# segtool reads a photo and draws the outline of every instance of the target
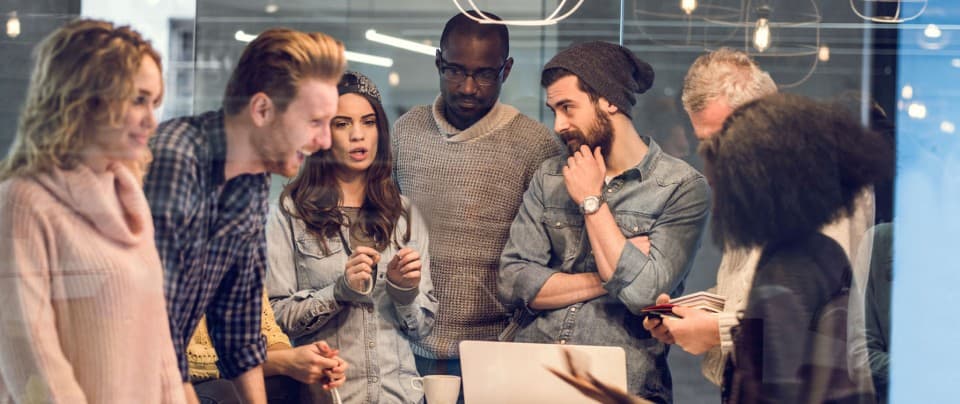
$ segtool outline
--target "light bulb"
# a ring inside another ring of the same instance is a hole
[[[279,7],[278,5],[272,2],[271,2],[266,5],[264,9],[265,13],[270,14],[276,13],[278,11]]]
[[[681,0],[681,3],[680,8],[688,15],[690,15],[697,7],[697,1],[695,0]]]
[[[936,39],[941,37],[942,32],[938,26],[934,24],[928,24],[923,31],[925,36],[932,39]]]
[[[949,121],[942,121],[940,125],[940,128],[942,132],[951,134],[955,132],[955,124]]]
[[[754,32],[753,42],[756,49],[760,52],[763,52],[770,47],[770,32],[769,23],[767,18],[759,18],[757,21]]]
[[[908,116],[914,119],[925,119],[927,115],[927,110],[926,106],[922,103],[917,102],[913,102],[907,107]]]
[[[913,92],[914,94],[913,88],[911,85],[907,84],[908,85],[904,85],[901,91],[901,97],[906,100],[912,99],[913,97]]]
[[[15,38],[19,36],[21,32],[21,24],[16,12],[14,11],[9,14],[9,18],[6,25],[6,31],[7,35],[11,38]]]
[[[826,62],[829,61],[830,57],[830,49],[827,45],[823,45],[819,48],[818,53],[818,60],[822,62]]]
[[[391,87],[396,87],[400,84],[400,79],[399,74],[395,71],[393,71],[388,74],[388,82]]]

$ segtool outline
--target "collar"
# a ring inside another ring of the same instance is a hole
[[[485,135],[491,133],[504,126],[520,113],[518,110],[512,106],[500,103],[498,100],[488,113],[477,122],[467,128],[462,130],[458,129],[448,122],[443,113],[443,102],[442,97],[438,95],[433,104],[431,110],[434,119],[440,132],[448,142],[465,142]]]
[[[641,136],[641,140],[648,146],[648,150],[643,159],[638,164],[615,177],[613,179],[634,180],[641,181],[645,178],[650,178],[662,156],[662,150],[658,144],[651,138],[646,136]]]
[[[225,184],[225,168],[227,148],[227,142],[225,128],[225,117],[224,112],[221,108],[220,110],[208,112],[201,116],[201,133],[205,134],[209,146],[210,170],[211,185],[217,187]]]

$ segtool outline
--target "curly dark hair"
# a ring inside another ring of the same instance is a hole
[[[737,109],[727,119],[720,133],[700,145],[700,152],[706,163],[705,170],[714,194],[712,221],[713,237],[722,245],[732,247],[751,247],[780,242],[806,236],[852,210],[855,197],[864,187],[893,176],[893,148],[885,137],[862,126],[845,111],[799,96],[787,94],[775,94],[748,103]]]

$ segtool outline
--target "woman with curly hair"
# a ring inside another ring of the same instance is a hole
[[[740,313],[741,321],[734,333],[735,353],[724,378],[724,397],[731,402],[817,403],[822,402],[871,402],[873,393],[857,383],[859,369],[852,369],[847,360],[847,301],[851,278],[850,263],[840,245],[820,231],[825,225],[852,211],[855,199],[863,189],[891,176],[893,164],[892,148],[884,137],[864,128],[843,110],[795,95],[777,94],[741,106],[727,119],[720,134],[700,144],[707,175],[714,193],[712,227],[717,243],[740,248],[761,247],[762,254],[753,279],[746,309]]]
[[[338,84],[340,96],[336,115],[331,121],[332,148],[311,154],[299,174],[282,192],[279,207],[268,220],[267,231],[269,257],[266,284],[278,323],[297,346],[325,341],[349,363],[345,384],[338,389],[344,402],[418,403],[423,395],[411,386],[412,379],[418,375],[410,343],[431,332],[437,309],[429,269],[427,230],[423,219],[406,198],[402,197],[391,176],[392,161],[387,120],[377,87],[367,77],[355,72],[346,72]],[[308,395],[316,402],[327,402],[328,394],[315,385],[310,385]]]
[[[147,142],[157,127],[154,111],[164,94],[159,53],[134,30],[96,20],[76,20],[56,30],[37,46],[35,64],[13,147],[0,166],[0,321],[4,325],[0,337],[0,402],[117,403],[180,403],[186,400],[166,319],[162,268],[154,242],[152,221],[138,175],[140,163],[148,157]]]

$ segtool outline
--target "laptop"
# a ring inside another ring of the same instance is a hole
[[[567,373],[567,367],[563,350],[570,349],[576,366],[589,372],[602,381],[627,390],[625,352],[621,347],[548,344],[483,341],[461,341],[460,348],[463,389],[465,404],[523,404],[538,403],[561,404],[594,404],[596,403],[547,370],[546,365]]]

